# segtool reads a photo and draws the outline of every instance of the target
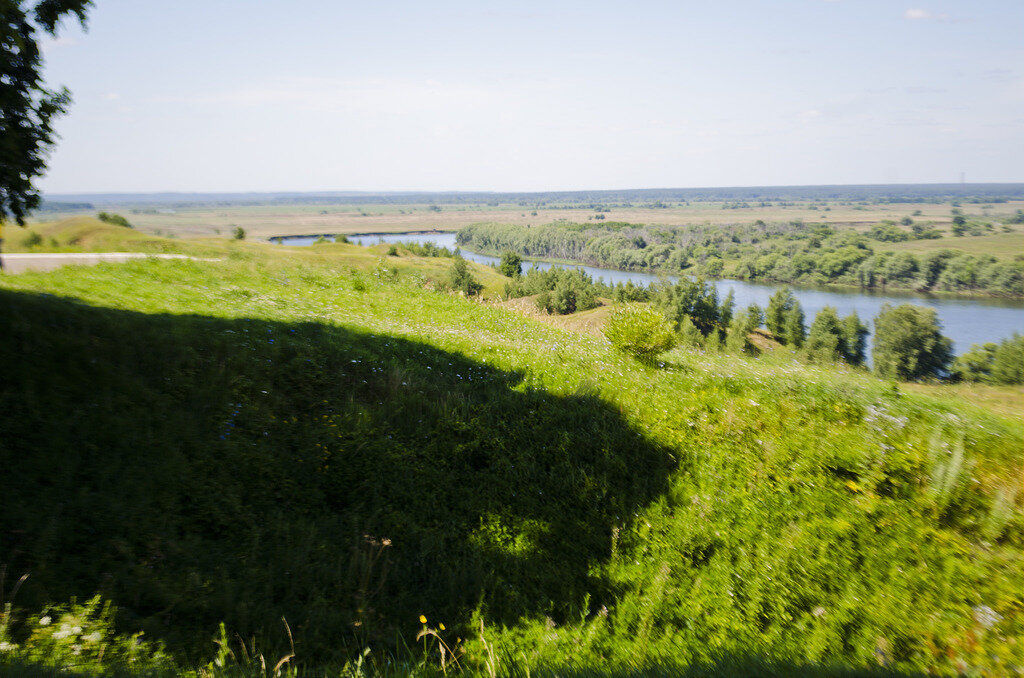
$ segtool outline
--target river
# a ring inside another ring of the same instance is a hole
[[[871,329],[873,320],[884,304],[910,303],[935,309],[942,326],[942,332],[952,340],[956,354],[964,353],[972,344],[998,341],[1011,336],[1015,332],[1024,334],[1024,301],[989,298],[948,298],[886,292],[842,291],[807,288],[792,288],[803,309],[808,327],[818,311],[826,305],[835,307],[842,317],[854,311]],[[735,296],[737,311],[755,303],[765,309],[771,296],[781,285],[760,284],[728,279],[713,280],[721,300],[732,290]],[[376,234],[348,236],[349,241],[362,245],[404,242],[430,243],[453,250],[457,247],[454,232],[432,232],[428,233]],[[645,285],[660,279],[657,275],[578,265],[574,265],[593,277],[612,284],[629,281]],[[320,236],[291,236],[275,238],[274,242],[289,245],[311,245]],[[479,254],[463,249],[461,254],[468,260],[488,265],[499,262],[497,257]],[[527,263],[543,271],[554,265],[570,266],[523,259]],[[676,276],[667,276],[671,280],[677,280]]]

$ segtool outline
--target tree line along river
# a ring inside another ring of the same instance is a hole
[[[827,305],[836,308],[841,317],[854,312],[873,330],[873,320],[884,304],[912,303],[935,309],[942,326],[942,332],[952,340],[957,355],[966,351],[975,343],[997,342],[1016,333],[1024,333],[1024,302],[997,298],[953,298],[884,292],[844,291],[790,287],[803,308],[809,325],[817,312]],[[452,250],[457,249],[454,232],[348,235],[348,241],[364,246],[386,243],[413,242],[422,244],[429,243]],[[730,289],[734,292],[737,310],[754,303],[765,309],[770,297],[781,285],[756,284],[738,280],[721,279],[712,281],[718,290],[719,298],[724,298]],[[524,264],[545,270],[555,266],[580,268],[595,279],[601,278],[608,284],[631,281],[645,286],[660,279],[658,275],[593,267],[579,264],[556,264],[524,258]],[[311,245],[322,237],[331,240],[331,236],[283,236],[271,240],[282,245]],[[462,257],[486,265],[497,264],[499,258],[462,249]],[[672,282],[679,276],[666,276]]]

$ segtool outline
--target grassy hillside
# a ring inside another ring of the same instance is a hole
[[[272,658],[292,651],[281,618],[288,622],[301,667],[335,666],[371,647],[367,665],[387,674],[386,657],[416,656],[422,642],[437,667],[436,641],[416,638],[422,614],[473,672],[561,670],[564,675],[690,667],[691,675],[841,675],[823,665],[998,674],[1024,661],[1024,519],[1020,497],[1024,425],[941,392],[911,393],[856,372],[801,366],[781,352],[760,361],[675,351],[660,370],[644,367],[611,352],[603,338],[544,325],[510,310],[434,291],[432,280],[448,263],[336,245],[299,249],[201,242],[218,252],[219,261],[148,261],[0,277],[0,469],[0,561],[16,576],[31,573],[14,602],[23,611],[98,593],[119,607],[118,628],[165,641],[183,666],[209,660],[219,623]],[[24,625],[11,638],[24,643]]]

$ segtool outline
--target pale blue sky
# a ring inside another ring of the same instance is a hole
[[[57,127],[63,138],[40,185],[47,192],[345,190],[556,190],[613,188],[959,181],[962,171],[969,182],[1024,181],[1024,2],[1017,0],[944,1],[916,0],[806,0],[691,2],[373,2],[229,0],[97,0],[85,34],[70,24],[46,49],[48,83],[69,86],[76,104]]]

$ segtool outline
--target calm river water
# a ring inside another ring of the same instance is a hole
[[[794,288],[793,292],[804,310],[808,326],[821,308],[827,305],[834,306],[842,317],[854,311],[869,326],[884,304],[912,303],[936,309],[944,334],[951,338],[957,354],[965,352],[971,344],[998,341],[1016,332],[1024,334],[1024,302],[999,299],[953,299],[887,292],[875,293]],[[721,299],[733,289],[737,311],[754,302],[763,308],[779,285],[759,284],[727,279],[714,281]],[[454,250],[457,246],[454,232],[441,233],[372,234],[348,237],[350,241],[363,245],[403,242],[431,243]],[[656,275],[576,265],[595,279],[601,278],[610,284],[631,281],[645,285],[658,280]],[[311,245],[319,236],[295,236],[274,239],[282,245]],[[463,249],[462,254],[466,259],[488,265],[498,263],[498,258],[479,254]],[[549,269],[554,264],[526,259],[527,263],[541,270]],[[669,275],[670,280],[678,279]]]

